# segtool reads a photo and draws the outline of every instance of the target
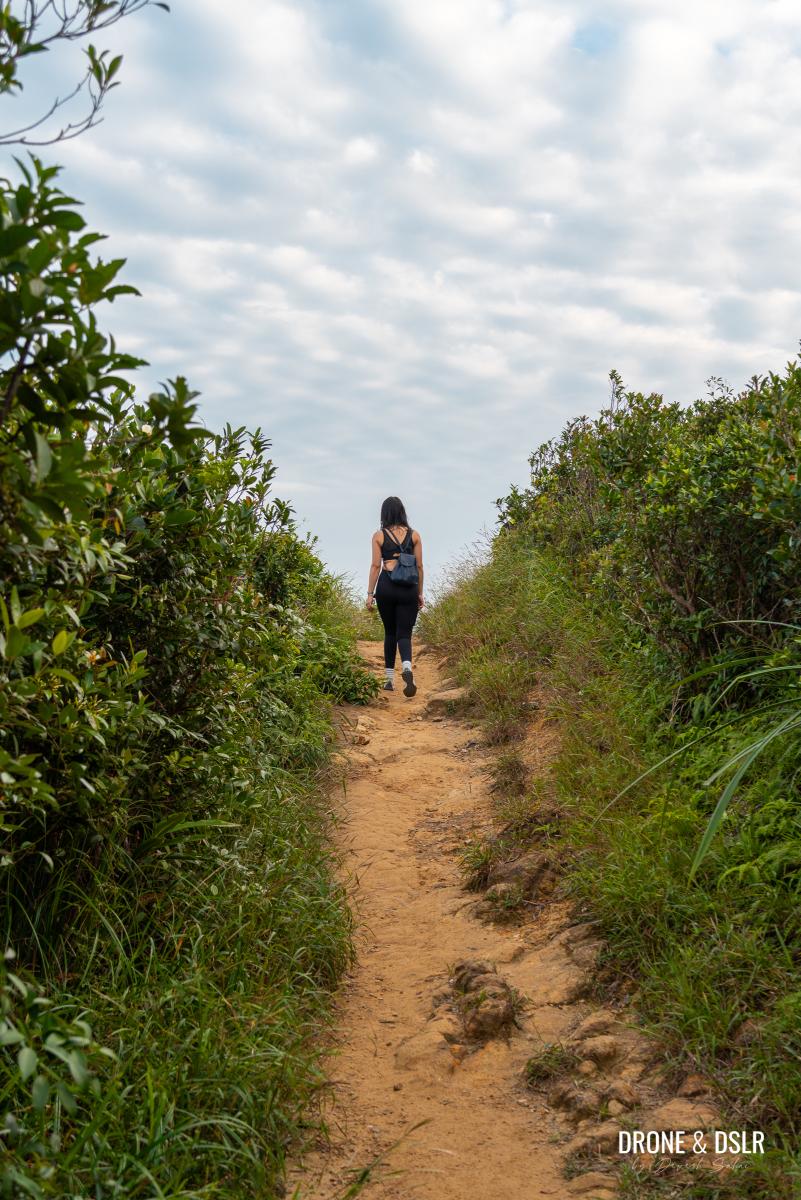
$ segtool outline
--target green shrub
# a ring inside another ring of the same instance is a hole
[[[720,1183],[719,1196],[790,1196],[799,1177],[797,1033],[801,924],[798,917],[799,815],[799,638],[801,505],[796,450],[801,441],[801,365],[791,362],[784,375],[756,381],[738,397],[717,385],[708,399],[684,409],[653,396],[625,393],[615,376],[612,405],[596,420],[580,419],[533,456],[531,486],[500,501],[502,526],[487,552],[461,565],[425,620],[428,639],[452,657],[458,678],[471,688],[478,716],[491,736],[500,721],[510,730],[527,719],[533,688],[545,719],[557,723],[543,777],[521,800],[535,817],[542,795],[561,817],[547,836],[567,870],[562,885],[600,924],[618,973],[615,986],[637,993],[640,1010],[685,1069],[704,1071],[715,1081],[726,1121],[766,1131],[772,1154],[739,1170],[734,1184]],[[659,1194],[684,1195],[685,1183],[673,1178]],[[474,849],[475,867],[486,872],[486,851]]]
[[[366,702],[378,686],[355,654],[350,603],[294,526],[290,508],[272,495],[275,470],[264,434],[229,428],[214,436],[196,423],[195,397],[182,378],[142,402],[127,379],[136,362],[99,331],[97,309],[125,289],[115,283],[122,264],[94,258],[95,244],[75,206],[56,186],[56,173],[34,159],[18,181],[0,186],[0,411],[0,761],[4,936],[20,967],[2,985],[7,1025],[0,1066],[8,1113],[0,1164],[6,1195],[259,1196],[273,1188],[318,1078],[314,1035],[327,1018],[326,995],[350,957],[350,921],[325,842],[329,815],[321,779],[331,739],[331,701]]]

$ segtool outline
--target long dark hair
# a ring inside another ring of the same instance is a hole
[[[409,523],[403,503],[398,497],[394,496],[387,497],[381,507],[380,522],[382,530],[388,526],[402,526],[409,527]]]

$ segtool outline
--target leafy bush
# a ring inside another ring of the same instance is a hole
[[[801,542],[801,483],[798,478],[798,448],[801,435],[801,363],[789,363],[785,375],[757,379],[737,397],[717,383],[709,398],[684,409],[657,396],[626,392],[614,372],[612,404],[597,419],[572,421],[561,437],[541,447],[531,458],[531,486],[523,492],[515,488],[499,505],[503,523],[527,530],[538,544],[555,545],[586,585],[624,606],[627,618],[652,637],[669,657],[691,665],[732,643],[764,646],[771,641],[767,627],[753,622],[796,620],[801,610],[796,552]]]
[[[95,258],[96,235],[88,233],[74,201],[57,189],[56,172],[34,159],[0,189],[0,413],[0,723],[5,937],[21,967],[3,986],[8,1022],[0,1059],[9,1105],[2,1166],[7,1195],[154,1195],[259,1195],[272,1186],[316,1078],[310,1034],[325,1018],[325,995],[349,957],[349,920],[324,841],[328,814],[319,786],[330,740],[330,701],[366,702],[378,686],[356,657],[347,600],[293,524],[291,510],[271,493],[275,471],[264,434],[229,428],[214,436],[197,424],[195,397],[182,378],[142,401],[128,378],[137,364],[99,330],[97,309],[129,288],[116,283],[122,264]]]
[[[716,1195],[795,1196],[801,1172],[798,1150],[798,1004],[801,928],[798,917],[800,701],[799,697],[801,577],[798,566],[801,506],[797,472],[801,429],[801,364],[790,363],[784,375],[756,380],[739,396],[716,384],[708,398],[687,408],[624,390],[614,375],[612,405],[596,420],[580,419],[531,457],[531,485],[500,500],[502,526],[487,553],[464,563],[426,618],[426,636],[453,659],[458,678],[469,686],[486,733],[525,721],[533,693],[545,716],[542,777],[526,796],[532,822],[557,810],[548,841],[566,867],[564,887],[593,914],[608,940],[619,974],[606,982],[637,994],[641,1012],[659,1032],[677,1061],[714,1079],[731,1127],[763,1128],[772,1153],[747,1165]]]

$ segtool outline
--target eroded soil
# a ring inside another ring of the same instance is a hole
[[[599,943],[592,925],[578,921],[568,905],[551,897],[548,872],[535,862],[526,883],[527,919],[511,923],[488,920],[481,899],[465,891],[457,858],[468,837],[490,826],[490,800],[486,771],[490,753],[448,699],[432,699],[445,685],[437,659],[423,650],[416,663],[417,697],[382,693],[370,708],[342,711],[348,770],[340,834],[358,928],[357,963],[340,992],[336,1040],[328,1063],[331,1088],[323,1109],[330,1136],[309,1151],[290,1175],[287,1194],[307,1200],[337,1200],[359,1193],[376,1200],[532,1200],[614,1196],[617,1129],[622,1121],[649,1129],[678,1122],[712,1123],[703,1081],[668,1102],[650,1048],[624,1013],[602,1008],[591,998]],[[532,1089],[526,1082],[526,1062],[554,1043],[567,1047],[565,1070]],[[363,657],[381,674],[381,646],[362,642]]]

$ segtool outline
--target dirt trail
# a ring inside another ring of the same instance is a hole
[[[469,725],[449,715],[448,705],[431,706],[429,697],[444,685],[435,657],[423,652],[416,665],[418,696],[408,701],[400,690],[380,696],[369,709],[345,709],[352,733],[342,835],[359,928],[357,964],[340,993],[337,1044],[328,1065],[333,1095],[326,1110],[331,1142],[310,1153],[290,1177],[288,1195],[310,1200],[340,1200],[361,1171],[378,1161],[362,1194],[377,1200],[529,1200],[612,1193],[578,1187],[561,1175],[565,1123],[542,1095],[525,1088],[522,1070],[528,1058],[546,1043],[561,1038],[593,1009],[579,998],[586,986],[588,964],[597,952],[586,927],[575,928],[565,905],[551,904],[524,926],[492,925],[475,918],[475,898],[463,890],[456,856],[470,832],[487,828],[489,806],[484,764],[489,760]],[[453,1034],[455,1018],[431,1007],[459,960],[489,960],[527,1002],[510,1034],[479,1045]],[[362,642],[362,655],[380,672],[381,646]]]

